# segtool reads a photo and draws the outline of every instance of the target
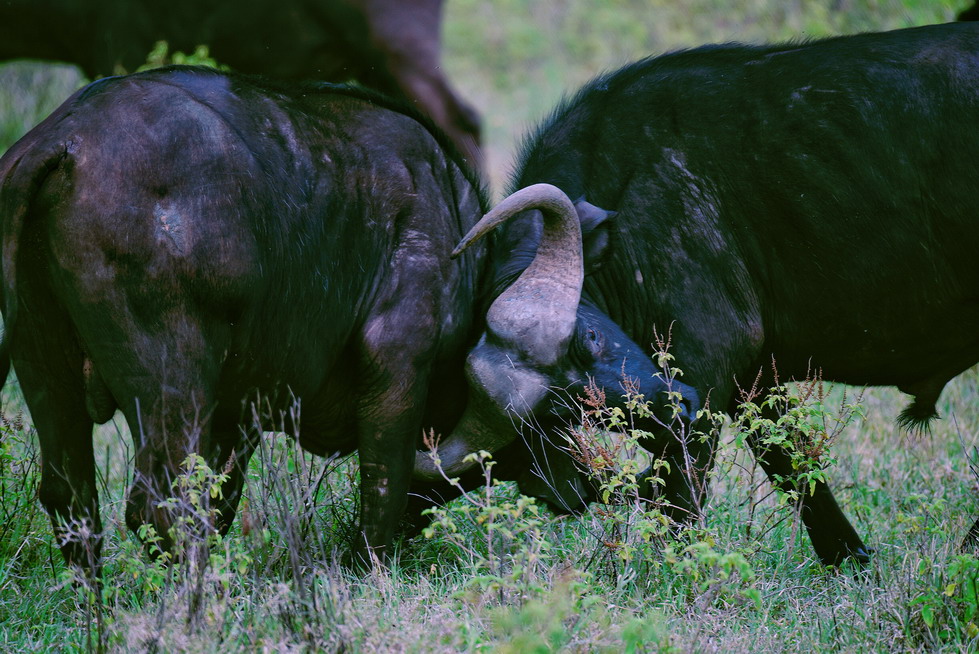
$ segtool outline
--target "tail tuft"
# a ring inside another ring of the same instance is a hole
[[[930,433],[930,424],[933,419],[939,418],[934,402],[928,402],[922,403],[917,397],[915,400],[902,411],[897,420],[899,426],[910,434],[915,435],[926,435]]]

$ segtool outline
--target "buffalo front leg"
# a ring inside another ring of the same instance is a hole
[[[387,559],[405,511],[415,460],[415,452],[421,433],[430,368],[428,350],[436,340],[431,330],[425,328],[425,313],[416,306],[409,315],[415,316],[411,331],[397,323],[398,312],[386,313],[368,322],[361,358],[360,399],[357,413],[361,487],[360,525],[352,547],[355,564],[362,565]]]
[[[799,481],[797,472],[792,465],[792,458],[787,449],[762,443],[759,434],[749,434],[748,442],[752,452],[773,485],[783,492],[798,492],[797,508],[818,557],[823,564],[839,566],[848,558],[862,564],[869,563],[871,551],[863,542],[839,506],[828,484],[818,480],[812,487]],[[777,421],[778,415],[772,409],[765,409],[765,417]]]
[[[416,435],[421,429],[421,407],[411,405],[402,398],[392,398],[383,406],[376,406],[369,417],[360,419],[358,446],[360,463],[360,495],[361,499],[359,529],[353,544],[354,562],[358,565],[369,565],[375,560],[384,561],[391,555],[391,547],[405,511],[415,456]],[[391,415],[400,408],[398,415]]]
[[[645,470],[639,478],[644,481],[639,492],[644,499],[651,499],[658,496],[667,502],[664,511],[669,518],[680,525],[695,525],[704,519],[703,509],[708,498],[709,486],[708,474],[713,465],[717,439],[716,432],[706,436],[692,433],[687,426],[680,431],[658,440],[668,439],[667,445],[662,450],[644,445],[647,450],[667,465],[659,467],[652,465]]]

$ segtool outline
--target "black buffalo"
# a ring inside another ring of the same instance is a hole
[[[440,32],[443,0],[224,0],[217,1],[181,0],[154,2],[147,0],[6,0],[0,3],[0,60],[23,58],[62,61],[78,65],[90,78],[133,71],[142,64],[157,40],[167,40],[172,51],[190,52],[200,44],[209,45],[211,53],[220,62],[240,71],[284,78],[335,81],[355,80],[390,95],[407,98],[441,127],[472,162],[479,162],[479,115],[454,92],[440,68]]]
[[[367,91],[323,84],[287,88],[265,81],[203,69],[175,67],[96,82],[81,90],[0,158],[0,225],[4,319],[0,377],[6,378],[9,357],[15,367],[40,440],[42,471],[40,497],[58,532],[64,522],[87,521],[100,533],[91,428],[122,409],[136,443],[135,478],[125,513],[132,529],[147,521],[164,537],[174,515],[158,505],[187,454],[199,450],[213,469],[231,471],[218,511],[222,530],[233,520],[243,481],[243,469],[257,442],[250,407],[257,404],[269,427],[285,428],[314,454],[360,452],[362,513],[354,551],[362,559],[387,550],[405,506],[415,452],[425,427],[461,439],[481,438],[501,421],[482,404],[466,401],[465,360],[483,327],[478,300],[484,293],[486,259],[478,248],[453,262],[450,251],[484,211],[483,196],[471,173],[447,153],[437,132]],[[581,329],[555,342],[550,373],[577,393],[590,378],[618,389],[626,378],[649,378],[643,389],[657,394],[659,370],[623,335],[600,347],[588,325],[609,322],[596,311],[582,310]],[[548,273],[537,287],[539,298],[559,296],[583,274],[578,269],[557,280]],[[62,546],[68,561],[86,561],[77,540]],[[582,202],[582,220],[605,213]],[[535,384],[534,410],[546,413]],[[470,370],[481,364],[469,355]]]
[[[783,378],[801,377],[818,368],[825,379],[860,385],[895,385],[915,399],[901,416],[906,424],[922,425],[935,415],[935,403],[947,381],[979,361],[979,256],[979,195],[976,191],[979,168],[979,25],[960,23],[772,46],[715,45],[646,59],[599,78],[562,104],[526,143],[513,185],[521,199],[542,182],[618,214],[597,227],[605,231],[603,265],[586,278],[580,297],[569,293],[563,313],[597,310],[616,322],[631,341],[645,345],[672,324],[672,351],[687,381],[715,408],[734,412],[739,400],[738,386],[750,387],[761,371],[763,387],[773,383],[772,360]],[[838,506],[827,484],[820,483],[802,502],[802,517],[820,560],[836,565],[849,556],[865,561],[869,552]],[[515,216],[494,234],[491,276],[496,289],[508,288],[539,241],[541,218],[526,201],[492,222]],[[786,452],[751,444],[769,477],[791,479],[794,473]],[[668,492],[679,509],[693,511],[703,504],[700,489],[670,476]],[[682,442],[668,439],[647,444],[681,469],[685,461]],[[698,470],[710,467],[715,444],[691,442],[690,456]],[[518,335],[495,354],[502,371],[512,350],[534,347]],[[493,395],[499,375],[485,374],[472,380],[475,394]]]

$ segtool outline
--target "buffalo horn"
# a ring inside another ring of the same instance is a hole
[[[564,352],[574,328],[584,276],[581,229],[574,205],[563,191],[549,184],[536,184],[517,191],[499,203],[474,226],[455,249],[460,252],[497,226],[524,211],[536,209],[543,213],[543,233],[534,259],[513,284],[496,298],[487,313],[487,326],[494,336],[519,351],[531,362],[541,365],[553,365]]]
[[[574,329],[584,276],[581,232],[577,213],[572,202],[560,189],[548,184],[537,184],[520,190],[503,200],[480,220],[456,247],[454,257],[496,227],[521,212],[537,209],[543,213],[543,233],[535,257],[514,283],[495,299],[487,314],[487,328],[497,347],[516,356],[507,357],[517,369],[492,371],[472,361],[480,354],[475,350],[470,359],[470,382],[487,387],[480,390],[497,399],[491,411],[502,412],[509,408],[525,413],[533,409],[547,379],[532,371],[555,364],[565,352]],[[508,444],[516,434],[511,428],[499,433],[473,415],[480,409],[470,393],[470,404],[455,430],[440,447],[441,468],[450,476],[459,474],[472,465],[462,461],[469,454],[480,450],[495,451]],[[416,477],[433,479],[437,471],[429,457],[420,452],[416,460]],[[511,379],[506,399],[490,391],[496,379]]]

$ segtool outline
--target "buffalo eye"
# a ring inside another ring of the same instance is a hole
[[[586,333],[586,343],[593,354],[598,354],[604,347],[604,340],[601,333],[594,329],[589,328]]]

